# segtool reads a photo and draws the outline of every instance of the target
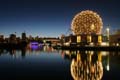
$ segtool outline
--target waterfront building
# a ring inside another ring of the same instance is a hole
[[[80,34],[82,35],[74,35],[66,36],[63,38],[64,42],[63,40],[64,44],[64,45],[68,46],[73,45],[71,46],[75,46],[78,45],[76,46],[90,45],[101,45],[101,44],[103,40],[102,39],[102,35],[97,35],[93,34],[95,35],[91,35],[87,34],[89,35],[85,34]]]
[[[24,31],[21,35],[22,39],[22,41],[26,41],[27,40],[26,33]]]
[[[16,36],[15,34],[10,34],[9,41],[9,43],[14,44],[16,44],[17,43]]]
[[[120,30],[117,30],[114,34],[110,35],[110,45],[118,45],[116,46],[120,45]]]
[[[73,34],[71,34],[68,36],[62,36],[61,40],[62,38],[61,42],[63,42],[63,45],[68,46],[87,46],[85,45],[90,46],[97,46],[102,45],[103,40],[102,37],[103,39],[102,31],[103,25],[102,18],[95,12],[90,10],[87,10],[83,11],[79,12],[81,13],[76,14],[71,23],[71,30]],[[107,36],[109,36],[108,34]]]
[[[0,35],[0,43],[3,43],[4,41],[4,35]]]

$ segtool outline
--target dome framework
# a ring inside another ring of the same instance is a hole
[[[103,23],[101,17],[95,12],[88,10],[84,11],[82,11],[76,15],[75,16],[72,21],[71,25],[71,29],[73,33],[73,34],[77,35],[82,34],[91,34],[92,33],[101,34],[101,31],[103,27]]]

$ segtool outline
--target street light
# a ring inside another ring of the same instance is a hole
[[[110,29],[108,28],[106,28],[106,33],[108,45],[109,45],[109,39],[110,31],[109,33]]]
[[[110,29],[108,28],[106,28],[107,39],[109,42],[109,33]]]

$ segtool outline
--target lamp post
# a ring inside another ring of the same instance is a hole
[[[108,28],[106,28],[106,32],[107,40],[108,46],[109,44],[109,39],[110,31],[109,33],[110,29]]]

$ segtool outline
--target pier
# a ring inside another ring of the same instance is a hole
[[[79,50],[84,51],[88,50],[93,51],[120,51],[120,46],[54,46],[54,49],[58,49],[67,50]]]

